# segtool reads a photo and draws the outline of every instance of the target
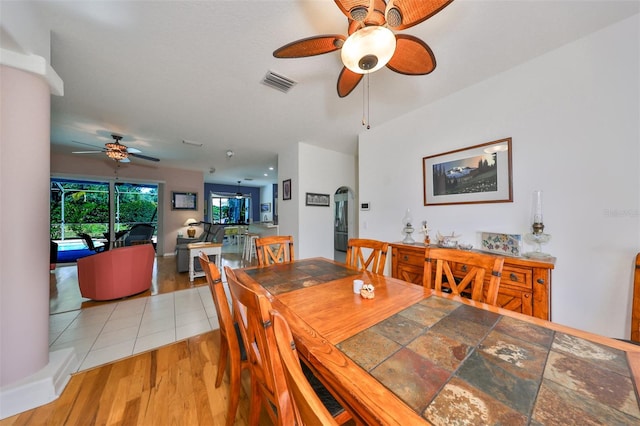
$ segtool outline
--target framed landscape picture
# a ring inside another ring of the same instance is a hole
[[[306,197],[305,204],[307,206],[330,206],[330,195],[328,194],[306,193]]]
[[[499,140],[430,156],[423,158],[423,179],[424,205],[438,205],[512,202],[512,149],[511,138]]]
[[[260,206],[260,211],[263,213],[272,211],[271,210],[271,203],[262,203]]]

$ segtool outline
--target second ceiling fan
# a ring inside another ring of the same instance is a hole
[[[337,81],[337,92],[340,97],[345,97],[356,87],[364,75],[375,71],[386,65],[390,70],[407,75],[423,75],[432,72],[436,65],[435,56],[427,44],[419,38],[405,34],[396,34],[391,30],[403,30],[422,22],[439,12],[454,0],[367,0],[335,0],[336,4],[348,19],[348,37],[341,34],[315,36],[295,41],[275,50],[273,55],[278,58],[296,58],[312,56],[331,52],[341,49],[341,56],[344,66]]]
[[[99,151],[74,151],[73,154],[90,154],[104,152],[110,158],[118,162],[126,163],[130,161],[129,156],[151,161],[157,162],[161,161],[157,158],[141,154],[141,151],[135,148],[128,147],[120,143],[123,138],[123,136],[115,134],[110,134],[114,141],[112,142],[106,143],[104,148]],[[91,146],[91,145],[74,141],[76,143]]]

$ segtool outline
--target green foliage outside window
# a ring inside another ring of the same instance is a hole
[[[74,238],[80,233],[86,233],[94,237],[102,238],[104,233],[108,232],[109,220],[109,185],[105,183],[79,182],[74,181],[52,180],[50,195],[50,233],[52,239],[61,239],[63,235],[62,228],[64,222],[64,238]],[[115,230],[128,229],[135,223],[151,223],[155,225],[157,221],[157,187],[142,185],[117,183],[115,197]],[[63,216],[63,197],[64,199],[64,219]]]

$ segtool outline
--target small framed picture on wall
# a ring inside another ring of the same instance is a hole
[[[283,200],[291,200],[291,179],[288,179],[283,181],[282,191],[283,195]]]

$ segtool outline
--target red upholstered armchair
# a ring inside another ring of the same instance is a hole
[[[95,300],[109,300],[121,298],[143,292],[151,287],[152,274],[155,252],[151,244],[141,244],[110,250],[79,259],[77,263],[79,287],[83,297]]]

